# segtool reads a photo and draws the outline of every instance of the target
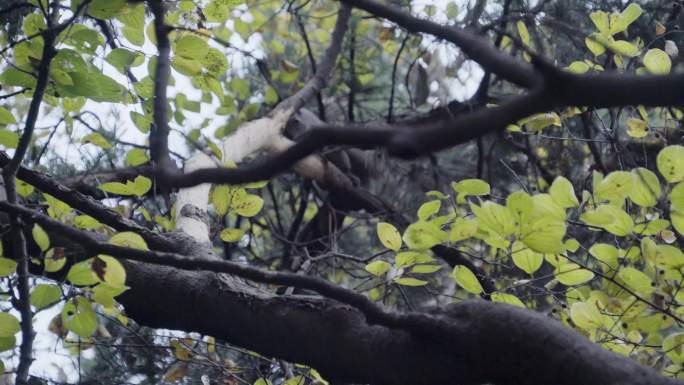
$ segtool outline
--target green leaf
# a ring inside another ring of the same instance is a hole
[[[111,284],[106,282],[101,282],[92,289],[93,293],[92,299],[96,302],[110,308],[114,306],[114,298],[129,289],[128,286]]]
[[[453,190],[458,193],[457,198],[457,203],[465,203],[465,197],[470,196],[478,196],[487,195],[490,193],[491,189],[488,183],[482,180],[478,179],[466,179],[451,184]]]
[[[79,228],[83,229],[92,230],[102,228],[102,224],[94,218],[87,215],[79,215],[74,218],[74,225]]]
[[[559,266],[556,271],[555,274],[556,279],[561,283],[567,286],[579,285],[591,280],[594,276],[593,272],[582,268],[577,264],[567,262],[569,263],[564,263]]]
[[[416,263],[416,258],[421,254],[416,252],[404,252],[398,253],[395,257],[395,268],[401,268],[405,267],[410,266]]]
[[[0,258],[0,277],[6,277],[11,275],[15,273],[17,265],[17,261],[7,258]]]
[[[192,77],[201,73],[202,68],[202,64],[197,60],[188,58],[181,56],[177,55],[172,58],[171,64],[174,69],[181,74]]]
[[[31,185],[19,179],[15,179],[17,193],[21,196],[24,197],[28,197],[34,191],[34,187]]]
[[[96,284],[100,281],[91,266],[92,264],[92,258],[78,263],[71,266],[67,275],[67,280],[72,284],[78,286],[88,286]]]
[[[452,225],[449,234],[449,238],[448,238],[450,242],[457,242],[468,239],[472,237],[476,234],[478,228],[478,224],[477,220],[461,218],[457,218]]]
[[[574,189],[571,182],[567,179],[559,175],[553,182],[549,189],[549,193],[556,204],[563,208],[567,208],[579,206],[579,202],[575,194]]]
[[[684,361],[684,332],[678,332],[670,334],[663,340],[662,345],[662,351],[665,352],[666,356],[672,360],[676,364],[681,365]]]
[[[10,131],[5,129],[0,129],[0,145],[10,149],[16,148],[19,140],[19,135],[15,132]]]
[[[209,49],[207,42],[203,39],[197,36],[190,34],[184,34],[176,43],[174,49],[175,54],[191,59],[204,57],[207,53]]]
[[[554,112],[548,112],[546,113],[538,113],[523,119],[518,122],[519,125],[525,125],[527,129],[532,132],[540,131],[547,127],[554,126],[560,127],[562,125],[560,116]]]
[[[15,118],[10,111],[3,107],[0,107],[0,124],[3,125],[13,124],[17,122]]]
[[[366,265],[365,270],[374,275],[378,277],[379,277],[385,274],[391,267],[391,266],[388,262],[380,260],[369,263],[369,264]]]
[[[426,250],[445,241],[448,237],[447,233],[443,231],[436,225],[430,222],[418,221],[408,226],[403,235],[403,240],[410,249],[419,250]]]
[[[564,242],[564,246],[566,250],[572,253],[576,252],[579,248],[580,244],[576,239],[572,238],[570,239],[569,239]]]
[[[402,241],[401,236],[399,232],[396,227],[389,223],[381,222],[377,224],[376,231],[377,235],[382,244],[389,249],[394,251],[398,251],[402,245]]]
[[[91,338],[97,327],[97,320],[96,313],[92,310],[92,305],[85,297],[79,296],[74,299],[66,302],[62,310],[61,315],[63,325],[69,330],[83,338]]]
[[[426,220],[438,213],[441,207],[441,200],[434,200],[425,203],[420,206],[417,213],[420,220]]]
[[[129,115],[134,124],[139,131],[143,133],[148,133],[151,127],[152,119],[149,115],[144,115],[134,111],[131,111]]]
[[[617,248],[609,244],[597,243],[592,246],[589,250],[590,254],[603,263],[602,266],[604,270],[616,269],[619,265],[618,257],[619,253]]]
[[[602,326],[602,317],[599,311],[593,303],[578,302],[572,303],[570,310],[570,317],[575,325],[576,325],[582,329],[589,331],[594,330]]]
[[[49,249],[50,243],[49,238],[47,234],[40,225],[34,224],[32,231],[32,235],[36,243],[40,248],[44,252]]]
[[[118,260],[113,257],[106,255],[99,255],[91,260],[91,268],[101,281],[117,286],[125,286],[126,273],[124,268]]]
[[[144,250],[149,250],[147,245],[144,239],[139,235],[135,233],[131,232],[121,232],[113,235],[108,242],[109,244],[137,249]]]
[[[112,146],[105,137],[98,133],[92,133],[88,135],[87,135],[81,139],[82,143],[89,143],[97,146],[104,149],[108,149],[112,147]]]
[[[38,284],[31,292],[30,297],[30,301],[31,305],[38,309],[44,308],[59,301],[62,294],[59,286],[55,285],[43,284]]]
[[[495,302],[504,303],[522,308],[526,308],[525,304],[521,300],[515,296],[507,293],[496,292],[491,294],[491,299]]]
[[[609,16],[606,12],[602,11],[596,11],[591,13],[590,13],[589,17],[596,27],[599,32],[604,34],[608,34],[609,30]]]
[[[16,338],[15,336],[12,336],[8,337],[0,337],[0,352],[8,351],[14,349],[16,346]],[[4,372],[4,365],[1,360],[0,363],[0,372]]]
[[[595,57],[597,57],[601,55],[605,52],[605,46],[597,41],[596,38],[597,34],[594,33],[585,39],[585,43],[587,47],[592,53]]]
[[[566,231],[566,227],[564,222],[552,217],[542,217],[529,223],[526,223],[521,226],[521,241],[528,247],[534,251],[541,253],[548,253],[557,254],[564,251],[564,245],[562,241]]]
[[[252,217],[257,215],[261,210],[264,204],[263,200],[260,196],[252,194],[246,194],[240,198],[232,203],[232,207],[238,215],[245,217]]]
[[[139,175],[132,181],[128,181],[124,184],[117,182],[112,182],[101,184],[98,188],[106,192],[121,195],[130,195],[143,196],[149,191],[152,186],[152,182],[149,178]]]
[[[134,180],[131,185],[131,191],[134,195],[139,196],[143,196],[149,191],[152,186],[152,181],[148,178],[139,174]],[[127,184],[132,182],[128,181]]]
[[[126,4],[126,0],[93,0],[88,6],[88,14],[98,19],[105,20],[113,17],[120,13],[125,8]]]
[[[479,228],[488,232],[498,234],[502,237],[506,237],[512,235],[516,229],[516,223],[511,211],[509,208],[490,201],[486,201],[480,206],[471,203],[470,206],[471,210],[475,215],[478,221]]]
[[[634,227],[634,223],[630,215],[620,208],[612,205],[601,205],[595,209],[597,210],[588,210],[579,217],[586,224],[604,229],[612,234],[620,236],[625,236],[631,233]]]
[[[432,265],[426,264],[424,265],[416,265],[412,267],[411,271],[412,273],[421,274],[428,274],[433,273],[438,271],[443,267],[439,265]]]
[[[658,154],[656,160],[658,170],[668,183],[681,182],[684,178],[684,146],[676,145],[672,145],[664,148]]]
[[[116,48],[111,51],[104,59],[121,73],[125,74],[128,69],[134,65],[139,54],[135,52],[122,48]]]
[[[429,283],[426,281],[410,277],[402,277],[394,280],[394,282],[400,285],[409,286],[423,286]]]
[[[16,333],[20,331],[20,324],[16,317],[6,312],[0,312],[0,337],[13,337]]]
[[[5,87],[16,86],[14,87],[32,88],[32,89],[36,87],[36,78],[16,68],[7,68],[0,76],[0,83]]]
[[[216,185],[213,189],[211,195],[211,201],[217,213],[222,216],[226,214],[228,211],[232,197],[232,190],[234,189],[227,185]]]
[[[533,209],[535,204],[534,201],[530,195],[523,191],[517,191],[508,195],[506,199],[506,204],[508,208],[512,211],[514,216],[518,219],[519,222],[523,222],[527,220],[528,215]]]
[[[684,235],[684,211],[671,210],[670,215],[670,219],[672,224],[674,228],[680,235]]]
[[[670,201],[672,209],[680,211],[684,211],[684,182],[681,182],[676,185],[672,189],[670,193]]]
[[[484,290],[474,273],[469,269],[466,266],[458,265],[454,267],[452,273],[452,277],[456,282],[460,286],[467,291],[473,294],[480,294],[484,292]]]
[[[127,153],[126,158],[126,165],[134,167],[147,163],[150,159],[144,149],[134,148]]]
[[[626,123],[628,128],[626,132],[630,137],[637,138],[642,138],[648,135],[648,123],[641,119],[633,118],[629,118]]]
[[[661,187],[660,182],[656,174],[645,168],[640,168],[632,169],[631,173],[633,178],[633,187],[629,194],[629,198],[636,204],[643,207],[652,207],[656,205],[661,193]]]
[[[610,34],[614,34],[625,31],[628,27],[631,24],[640,17],[643,12],[642,8],[636,3],[631,3],[623,10],[615,20],[611,20]]]
[[[652,285],[652,280],[647,275],[633,267],[628,266],[621,269],[620,270],[617,275],[618,278],[625,283],[625,285],[640,295],[649,296],[655,289]]]
[[[224,74],[227,70],[229,65],[227,59],[226,54],[215,48],[209,48],[208,52],[202,59],[202,64],[209,74],[215,77],[219,77]]]
[[[627,57],[635,57],[639,55],[639,48],[635,45],[629,42],[624,40],[620,40],[614,41],[608,40],[607,48],[619,55]]]
[[[526,272],[527,274],[532,275],[540,268],[544,260],[543,255],[538,253],[519,242],[515,242],[512,249],[511,256],[513,261],[516,266]]]
[[[106,192],[119,195],[133,195],[128,185],[123,183],[115,182],[110,182],[99,185],[98,188]]]
[[[217,22],[222,23],[228,18],[230,10],[245,2],[242,0],[211,0],[208,5],[204,8],[204,12],[207,17],[207,20],[211,22]]]
[[[615,204],[620,204],[631,192],[633,188],[633,177],[631,173],[624,171],[616,171],[607,175],[599,184],[595,189],[596,199],[600,201],[607,200]]]
[[[554,201],[550,194],[537,194],[531,197],[533,204],[533,208],[529,214],[530,220],[546,217],[550,218],[554,218],[560,221],[565,221],[566,217],[566,211]]]
[[[225,242],[232,243],[239,242],[242,238],[246,232],[246,229],[240,228],[227,228],[222,230],[220,234],[220,238]]]
[[[588,64],[582,61],[574,61],[567,67],[565,68],[569,71],[576,74],[583,74],[589,71],[591,68]]]
[[[529,32],[526,26],[523,21],[518,21],[516,25],[517,25],[518,34],[519,34],[521,40],[525,46],[529,46],[530,44],[530,37]]]
[[[662,50],[655,48],[653,48],[648,50],[643,59],[643,63],[649,72],[655,75],[666,75],[670,73],[672,64],[671,60],[668,54]]]
[[[46,272],[56,272],[62,269],[66,263],[66,260],[63,249],[59,248],[54,248],[47,251],[45,256],[44,263],[44,268]]]

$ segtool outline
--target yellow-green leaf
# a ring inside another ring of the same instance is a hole
[[[236,203],[233,203],[232,207],[235,209],[236,213],[244,217],[252,217],[257,215],[261,210],[263,206],[264,202],[260,196],[252,194],[246,194],[239,199]]]
[[[0,277],[6,277],[13,274],[16,270],[17,264],[18,263],[14,260],[6,258],[0,258]]]
[[[618,278],[625,283],[625,285],[637,293],[642,295],[649,296],[655,289],[652,285],[652,280],[647,275],[633,267],[629,266],[620,269],[617,275]]]
[[[643,207],[652,207],[656,205],[661,193],[661,189],[660,182],[656,174],[645,168],[640,168],[632,169],[631,173],[633,178],[633,187],[629,194],[629,198],[636,204]]]
[[[496,292],[491,294],[491,299],[495,302],[504,303],[522,308],[526,308],[525,304],[521,300],[515,296],[507,293]]]
[[[511,256],[513,261],[516,266],[526,272],[527,274],[531,275],[540,268],[544,260],[543,255],[534,251],[523,244],[519,242],[515,242],[512,249]]]
[[[560,206],[564,208],[567,208],[579,206],[579,202],[575,194],[574,189],[571,182],[567,179],[565,177],[559,176],[553,182],[549,189],[549,193],[555,202]]]
[[[664,148],[658,154],[656,160],[658,171],[662,174],[666,181],[670,183],[679,182],[684,179],[684,146],[676,145],[672,145]]]
[[[17,123],[15,118],[10,111],[3,107],[0,107],[0,125],[5,125]]]
[[[222,230],[220,234],[220,238],[225,242],[232,243],[239,242],[242,238],[246,232],[246,229],[240,228],[227,228]]]
[[[85,297],[79,296],[74,299],[66,302],[62,310],[61,316],[63,325],[69,330],[84,338],[90,338],[96,330],[97,324],[97,319],[96,314],[92,308],[92,305]]]
[[[474,294],[479,294],[485,291],[484,290],[474,273],[466,267],[461,265],[454,266],[452,273],[452,277],[456,282],[460,286],[467,291]]]
[[[44,268],[46,272],[56,272],[62,269],[66,263],[66,259],[64,254],[64,250],[60,248],[52,248],[47,251],[45,256],[44,263]]]
[[[0,337],[13,337],[16,333],[20,331],[20,326],[19,322],[16,317],[9,313],[5,312],[0,312]]]
[[[457,218],[452,225],[449,234],[449,242],[458,242],[470,238],[476,234],[478,226],[478,222],[473,219]]]
[[[555,276],[558,281],[563,284],[567,286],[572,286],[582,284],[592,279],[594,276],[593,272],[582,268],[578,265],[574,263],[564,263],[559,266],[556,271]]]
[[[402,277],[394,280],[395,283],[406,286],[423,286],[427,284],[429,282],[410,277]]]
[[[672,64],[671,60],[668,54],[662,50],[655,48],[653,48],[648,50],[644,57],[643,62],[648,71],[655,75],[666,75],[670,73]]]
[[[110,239],[108,243],[119,246],[132,248],[144,250],[148,250],[148,247],[144,239],[139,235],[135,233],[131,232],[121,232],[113,235]]]
[[[403,240],[409,248],[416,250],[425,250],[430,248],[445,241],[448,237],[447,233],[443,231],[436,225],[430,222],[422,221],[418,221],[408,226],[403,235]]]
[[[35,241],[42,251],[44,252],[49,249],[50,244],[48,235],[42,228],[39,224],[34,224],[32,230],[32,234]]]
[[[376,230],[378,237],[382,244],[389,249],[394,251],[398,251],[402,245],[402,241],[401,236],[399,232],[396,227],[389,223],[381,222],[377,224]]]
[[[417,213],[419,219],[423,220],[427,220],[432,216],[438,213],[441,207],[441,200],[434,200],[425,203],[420,206]]]
[[[374,275],[379,277],[385,274],[391,268],[390,264],[384,261],[380,260],[369,263],[369,264],[366,265],[365,270]]]
[[[38,309],[44,308],[54,303],[58,302],[61,298],[61,291],[58,285],[42,284],[38,284],[31,292],[30,297],[30,301],[31,305]]]

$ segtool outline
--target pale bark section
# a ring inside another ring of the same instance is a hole
[[[208,197],[211,186],[210,184],[201,184],[188,188],[180,189],[177,196],[176,207],[176,228],[183,231],[197,241],[203,243],[210,243],[209,234],[209,228],[207,223],[199,218],[182,215],[181,210],[185,205],[190,204],[196,207],[206,214],[208,206]],[[184,172],[187,173],[198,169],[210,167],[215,167],[217,160],[200,151],[196,151],[194,155],[184,163]]]
[[[227,161],[240,162],[247,156],[260,150],[274,147],[271,143],[278,143],[277,148],[285,149],[284,144],[290,141],[284,138],[285,142],[279,140],[281,131],[294,112],[293,108],[276,108],[272,113],[265,117],[242,124],[234,133],[222,141],[220,145],[223,155],[223,162]],[[198,242],[210,243],[208,223],[197,217],[184,215],[183,209],[187,204],[195,207],[194,212],[207,214],[211,184],[202,184],[194,187],[181,189],[177,195],[176,210],[176,228],[191,236]],[[218,160],[205,154],[201,151],[197,151],[194,155],[184,163],[184,172],[188,173],[198,169],[216,167]]]
[[[315,180],[319,182],[324,182],[325,178],[326,168],[324,160],[320,157],[315,155],[311,155],[294,164],[294,171],[304,177]],[[283,152],[294,145],[294,141],[291,140],[282,135],[277,135],[269,142],[266,149],[268,152],[273,154]]]

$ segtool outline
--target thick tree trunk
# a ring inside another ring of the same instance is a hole
[[[451,323],[450,333],[443,335],[427,330],[418,334],[369,324],[358,310],[327,299],[310,296],[277,296],[231,277],[208,272],[188,271],[137,263],[126,263],[129,291],[120,297],[129,316],[141,324],[153,327],[199,332],[266,355],[313,366],[329,381],[393,385],[408,384],[559,384],[636,385],[681,383],[663,377],[652,370],[601,348],[575,332],[540,314],[506,305],[479,301],[455,304],[444,311],[431,310]]]

